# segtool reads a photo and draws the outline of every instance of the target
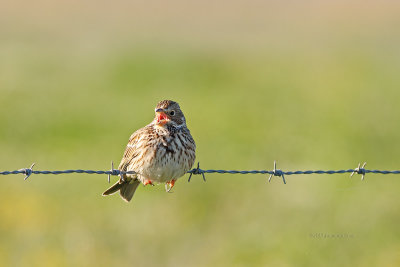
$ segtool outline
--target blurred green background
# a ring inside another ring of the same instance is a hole
[[[109,170],[111,160],[118,164],[131,133],[151,121],[155,104],[161,99],[173,99],[180,103],[197,144],[197,158],[203,169],[272,169],[274,159],[282,170],[329,169],[349,169],[366,160],[368,169],[399,169],[400,71],[400,3],[395,1],[181,1],[40,1],[5,1],[0,12],[0,170],[16,170],[36,162],[36,170],[90,169]],[[33,175],[25,182],[22,175],[0,176],[0,266],[328,266],[400,266],[399,192],[400,176],[367,174],[365,182],[357,175],[351,179],[347,175],[307,175],[286,177],[287,186],[277,177],[268,184],[266,175],[232,175],[208,174],[206,184],[197,175],[187,184],[187,176],[178,181],[172,194],[165,194],[163,185],[139,188],[132,202],[127,204],[116,195],[105,198],[100,195],[109,186],[105,175]]]

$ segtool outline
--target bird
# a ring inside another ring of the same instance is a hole
[[[131,135],[119,166],[117,170],[126,172],[133,171],[133,174],[122,174],[119,180],[112,186],[103,193],[103,196],[111,195],[119,191],[121,198],[127,202],[131,200],[139,184],[148,185],[153,185],[156,183],[165,183],[165,189],[169,193],[175,184],[176,180],[188,172],[193,166],[195,159],[196,144],[187,126],[185,117],[178,103],[171,100],[162,100],[155,106],[155,118],[150,124],[136,131]]]

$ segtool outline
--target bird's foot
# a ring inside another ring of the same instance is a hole
[[[166,192],[170,192],[171,190],[174,186],[176,180],[173,180],[166,182],[165,186]]]
[[[144,186],[149,185],[155,186],[154,185],[151,180],[145,180],[143,183]]]

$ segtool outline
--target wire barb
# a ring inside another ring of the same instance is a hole
[[[193,174],[196,175],[202,174],[202,176],[205,183],[206,181],[205,174],[203,173],[205,173],[201,168],[200,170],[199,163],[198,161],[197,168],[193,169],[189,171],[190,175],[188,179],[188,181],[189,183]]]
[[[364,167],[366,166],[366,162],[365,161],[361,167],[361,163],[359,163],[357,168],[355,169],[354,170],[351,174],[350,177],[352,177],[355,173],[360,174],[362,175],[361,180],[364,180],[366,172],[365,168]]]
[[[272,172],[270,174],[268,181],[269,183],[271,180],[272,176],[279,176],[279,177],[281,176],[283,180],[283,183],[286,184],[286,182],[284,176],[284,172],[282,170],[276,169],[276,161],[274,161],[274,168]]]
[[[24,168],[19,170],[19,172],[23,172],[21,173],[25,174],[24,180],[27,180],[33,172],[33,168],[35,165],[35,163],[34,163],[29,167],[31,168]]]
[[[108,183],[110,183],[110,176],[112,175],[116,176],[120,174],[120,171],[118,169],[114,169],[114,165],[112,160],[111,163],[111,169],[109,174],[108,172]]]
[[[125,182],[125,180],[122,172],[120,172],[119,175],[121,180]]]

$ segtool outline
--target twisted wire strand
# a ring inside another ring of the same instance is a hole
[[[196,174],[207,173],[230,174],[274,174],[274,172],[273,171],[263,170],[250,170],[246,171],[246,170],[242,171],[236,170],[212,170],[214,169],[206,170],[198,169],[193,169],[187,172],[189,173]],[[336,174],[351,173],[356,172],[357,174],[357,170],[353,169],[348,169],[346,170],[316,170],[294,171],[281,171],[282,174],[287,175],[312,174]],[[365,173],[388,174],[400,174],[400,171],[398,170],[389,171],[385,170],[372,170],[364,169]],[[200,172],[201,173],[196,173],[196,172]]]
[[[64,170],[50,171],[46,170],[40,171],[32,171],[31,174],[51,174],[55,175],[64,174],[80,173],[89,174],[103,174],[117,176],[121,174],[133,174],[136,172],[130,171],[128,172],[116,170],[112,171],[90,170],[74,169],[76,170]],[[186,173],[193,174],[211,173],[226,174],[274,174],[274,171],[264,170],[218,170],[210,169],[206,170],[200,169],[192,169]],[[316,170],[294,171],[282,171],[282,174],[287,175],[314,174],[336,174],[351,173],[355,171],[355,169],[348,169],[346,170]],[[385,170],[371,170],[365,169],[365,173],[386,174],[400,174],[400,170],[391,170],[393,171]],[[0,175],[21,174],[26,174],[25,168],[20,170],[8,171],[1,171]]]
[[[276,168],[276,162],[274,162],[274,168],[272,171],[268,170],[220,170],[210,169],[206,170],[200,169],[199,162],[197,166],[198,167],[186,172],[190,174],[188,181],[190,181],[192,175],[202,175],[205,182],[205,173],[229,174],[270,174],[269,182],[272,176],[277,176],[282,177],[284,184],[285,182],[284,175],[316,174],[336,174],[351,173],[351,177],[356,173],[362,175],[362,181],[366,173],[385,174],[400,174],[400,170],[369,170],[364,168],[366,164],[365,162],[362,166],[358,163],[358,167],[354,169],[332,170],[311,170],[283,171]],[[57,170],[53,171],[43,170],[44,171],[37,170],[33,170],[34,164],[32,164],[30,168],[24,168],[19,170],[9,171],[0,171],[0,175],[23,174],[25,175],[25,181],[31,174],[51,174],[55,175],[64,174],[78,173],[91,174],[104,174],[108,175],[108,179],[110,182],[110,176],[121,176],[124,174],[134,174],[134,171],[121,171],[113,168],[113,162],[112,165],[111,170],[107,171],[97,170],[85,170],[81,169],[63,170]]]

